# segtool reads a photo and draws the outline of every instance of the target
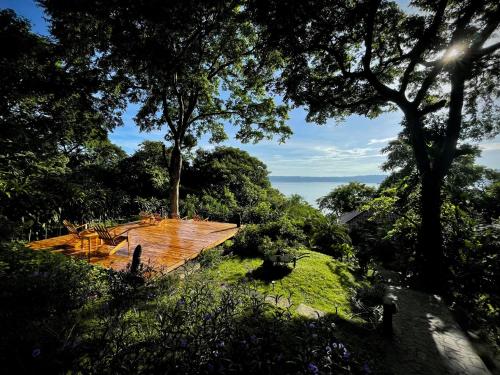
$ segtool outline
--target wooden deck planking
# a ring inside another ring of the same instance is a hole
[[[196,257],[204,250],[215,247],[234,236],[239,229],[235,224],[215,222],[167,219],[165,223],[158,225],[134,223],[130,223],[118,226],[111,230],[112,234],[128,233],[130,245],[130,254],[128,254],[127,243],[113,255],[106,257],[91,257],[91,263],[117,270],[124,269],[131,260],[132,254],[135,247],[140,244],[142,248],[142,254],[141,259],[144,264],[149,264],[154,267],[162,267],[168,271],[178,268],[187,261]],[[80,249],[80,242],[70,235],[66,235],[28,243],[28,246],[34,250],[52,248],[72,256],[77,255],[81,256],[87,253]]]

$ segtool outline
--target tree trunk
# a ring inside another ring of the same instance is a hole
[[[418,266],[420,272],[422,285],[427,290],[433,292],[442,292],[446,278],[446,271],[442,240],[441,209],[442,204],[441,195],[442,178],[437,173],[427,172],[422,175],[421,202],[421,219],[422,221],[418,238],[418,252],[417,256]]]
[[[441,195],[441,189],[443,181],[443,175],[436,165],[436,160],[431,160],[430,156],[428,152],[423,131],[423,126],[419,117],[414,111],[406,111],[405,116],[410,133],[410,140],[414,154],[419,174],[421,178],[421,192],[420,205],[421,225],[419,229],[417,241],[416,258],[419,281],[422,287],[428,291],[437,292],[442,290],[446,276],[444,272],[445,268],[445,263],[442,242],[441,208],[442,204]]]
[[[175,141],[174,145],[172,149],[169,168],[170,186],[170,209],[169,218],[179,218],[179,190],[181,173],[182,163],[182,156],[180,144],[180,141]]]

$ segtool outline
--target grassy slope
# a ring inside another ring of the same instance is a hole
[[[338,312],[341,317],[348,318],[351,312],[349,301],[350,289],[359,285],[348,269],[346,264],[333,259],[329,256],[317,252],[309,251],[310,257],[300,260],[294,270],[283,278],[272,283],[260,280],[255,281],[258,290],[267,295],[275,296],[280,295],[286,298],[291,294],[291,299],[294,307],[302,303],[328,313]],[[248,273],[260,267],[262,260],[255,258],[242,258],[234,256],[225,258],[222,262],[208,271],[214,278],[222,283],[233,283],[244,279]]]

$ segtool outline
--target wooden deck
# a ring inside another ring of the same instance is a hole
[[[199,255],[203,250],[215,247],[234,236],[238,230],[236,224],[202,221],[168,219],[161,225],[130,223],[117,226],[111,232],[115,234],[128,233],[130,244],[130,255],[128,253],[126,244],[111,256],[101,257],[94,256],[90,258],[91,263],[121,271],[130,263],[134,248],[139,244],[143,247],[141,259],[144,264],[149,264],[154,267],[161,267],[167,271],[173,270]],[[80,241],[76,241],[72,235],[65,235],[44,240],[31,242],[27,245],[34,250],[48,249],[68,255],[86,258],[88,253],[88,249],[82,249]]]

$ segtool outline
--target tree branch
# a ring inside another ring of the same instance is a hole
[[[499,42],[482,49],[480,49],[477,53],[473,54],[478,57],[482,57],[490,54],[496,52],[500,47],[500,42]]]
[[[426,96],[429,89],[434,82],[439,73],[443,70],[444,64],[442,61],[438,61],[431,70],[425,78],[414,100],[413,99],[413,104],[418,108],[422,101]]]
[[[178,116],[178,123],[180,127],[184,122],[184,112],[185,108],[184,103],[184,99],[182,94],[179,90],[177,86],[177,73],[174,73],[173,78],[173,86],[178,102],[180,109],[179,107]]]
[[[447,101],[444,99],[442,100],[441,100],[423,107],[419,112],[422,116],[423,116],[429,113],[434,112],[442,108],[446,105]]]
[[[441,0],[438,5],[437,10],[435,14],[431,24],[428,29],[424,32],[423,36],[419,39],[414,47],[408,54],[410,57],[410,61],[404,73],[401,81],[401,85],[399,91],[404,94],[408,85],[410,76],[413,72],[423,53],[428,47],[429,43],[438,31],[441,25],[443,20],[444,14],[447,4],[448,0]]]
[[[364,39],[365,47],[365,53],[362,59],[363,67],[366,72],[371,71],[370,65],[372,57],[372,53],[373,33],[374,28],[375,16],[378,10],[381,0],[371,0],[370,3],[370,7],[367,18],[366,22],[366,30]]]
[[[230,60],[225,63],[220,65],[215,69],[212,72],[211,69],[215,67],[215,63],[210,67],[208,77],[210,79],[214,77],[222,70],[227,67],[233,64],[239,59],[243,57],[253,55],[251,54],[255,51],[255,47],[242,54],[237,57],[238,58],[232,59]]]
[[[453,45],[463,37],[466,27],[471,20],[474,14],[481,4],[481,1],[477,0],[469,3],[469,4],[462,13],[460,18],[457,20],[455,29],[448,45],[447,51],[451,49]],[[440,74],[446,63],[441,59],[435,63],[433,67],[424,80],[413,102],[416,107],[418,107],[427,94],[427,92],[431,86],[435,81],[436,77]]]
[[[184,120],[182,124],[180,137],[183,138],[185,135],[186,130],[189,128],[190,124],[193,122],[189,120],[198,102],[199,92],[197,89],[193,94],[189,96],[188,102],[188,106],[185,113],[183,118]]]
[[[496,10],[489,18],[486,26],[474,39],[471,45],[470,49],[473,55],[477,54],[476,53],[482,46],[500,24],[500,6],[497,6]],[[498,48],[498,46],[494,48],[494,50]],[[488,49],[492,46],[485,48]]]
[[[333,56],[339,67],[343,76],[347,78],[362,78],[364,73],[360,72],[354,72],[348,71],[344,63],[342,56],[341,56],[339,51],[335,48],[328,48],[328,49]]]
[[[171,131],[176,138],[177,135],[177,130],[171,118],[169,113],[167,100],[165,92],[162,92],[163,115],[164,116]]]
[[[462,111],[464,100],[464,89],[466,76],[469,74],[471,67],[471,63],[469,62],[456,67],[451,74],[451,86],[449,110],[448,118],[446,126],[445,135],[440,151],[440,156],[437,160],[439,167],[439,173],[443,176],[447,173],[455,156],[456,147],[460,134],[462,122]]]
[[[364,41],[365,41],[365,53],[362,59],[364,74],[369,83],[374,87],[377,92],[388,100],[398,104],[402,109],[408,105],[406,98],[397,91],[392,89],[381,82],[371,70],[372,49],[373,37],[373,33],[375,20],[375,16],[378,10],[381,0],[372,0],[370,3],[370,8],[366,22],[366,29]]]

